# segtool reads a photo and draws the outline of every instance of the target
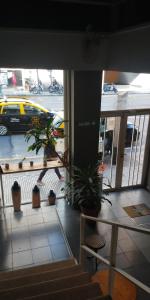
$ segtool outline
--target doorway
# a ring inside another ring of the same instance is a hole
[[[150,120],[149,115],[149,110],[142,111],[130,111],[110,112],[101,112],[100,125],[99,152],[100,157],[103,162],[105,167],[104,176],[109,180],[110,184],[113,189],[117,189],[134,186],[141,186],[143,181],[144,165],[146,153],[148,145],[147,140],[149,124]]]

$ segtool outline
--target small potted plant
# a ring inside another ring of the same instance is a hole
[[[22,169],[23,163],[23,161],[27,158],[24,157],[18,164],[19,169]]]
[[[79,208],[84,214],[89,215],[95,217],[97,217],[101,209],[101,206],[102,202],[106,201],[110,204],[112,205],[111,201],[104,196],[109,194],[104,190],[103,189],[103,184],[109,187],[110,187],[110,184],[103,183],[103,175],[100,171],[99,173],[99,168],[100,164],[98,163],[94,165],[90,165],[86,168],[82,169],[77,167],[73,167],[73,174],[71,177],[71,179],[62,190],[64,190],[66,194],[67,200],[69,204],[75,208]]]

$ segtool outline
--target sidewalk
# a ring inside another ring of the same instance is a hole
[[[25,88],[21,87],[15,87],[17,88],[11,87],[6,87],[4,88],[3,86],[1,93],[1,97],[6,96],[14,96],[12,95],[17,96],[17,95],[20,96],[34,96],[32,95],[36,96],[36,95],[38,96],[43,95],[41,96],[46,96],[50,95],[59,96],[57,95],[61,96],[61,94],[57,93],[49,93],[49,91],[44,91],[40,93],[32,93],[29,91],[23,89]]]

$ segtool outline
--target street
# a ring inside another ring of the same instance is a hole
[[[43,156],[42,149],[39,153],[37,157],[34,152],[28,152],[27,149],[29,145],[25,140],[25,134],[13,134],[6,136],[0,136],[0,163],[6,162],[13,159],[18,160],[25,158],[32,157],[39,158]],[[102,95],[102,111],[108,111],[120,109],[131,109],[146,108],[150,108],[150,94],[126,94],[128,93],[117,96],[118,95]],[[43,106],[49,110],[58,112],[59,111],[64,110],[63,96],[45,95],[36,95],[28,96],[28,98]],[[62,151],[63,145],[63,140],[59,141],[60,151]]]

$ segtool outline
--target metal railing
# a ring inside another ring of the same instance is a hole
[[[80,221],[80,262],[83,266],[84,265],[85,253],[83,252],[87,252],[91,254],[97,259],[101,260],[104,263],[109,267],[108,284],[108,291],[111,296],[112,296],[113,287],[114,281],[114,271],[119,273],[129,280],[138,287],[143,290],[147,293],[150,294],[150,288],[134,277],[130,275],[126,272],[120,268],[116,267],[116,254],[118,238],[118,229],[121,228],[133,231],[150,235],[150,229],[146,229],[140,228],[137,226],[130,226],[116,222],[108,221],[103,219],[91,217],[83,214],[81,214]],[[91,220],[102,223],[107,224],[112,226],[111,236],[110,255],[110,260],[108,260],[103,257],[99,254],[94,251],[85,244],[85,221],[86,219]]]

